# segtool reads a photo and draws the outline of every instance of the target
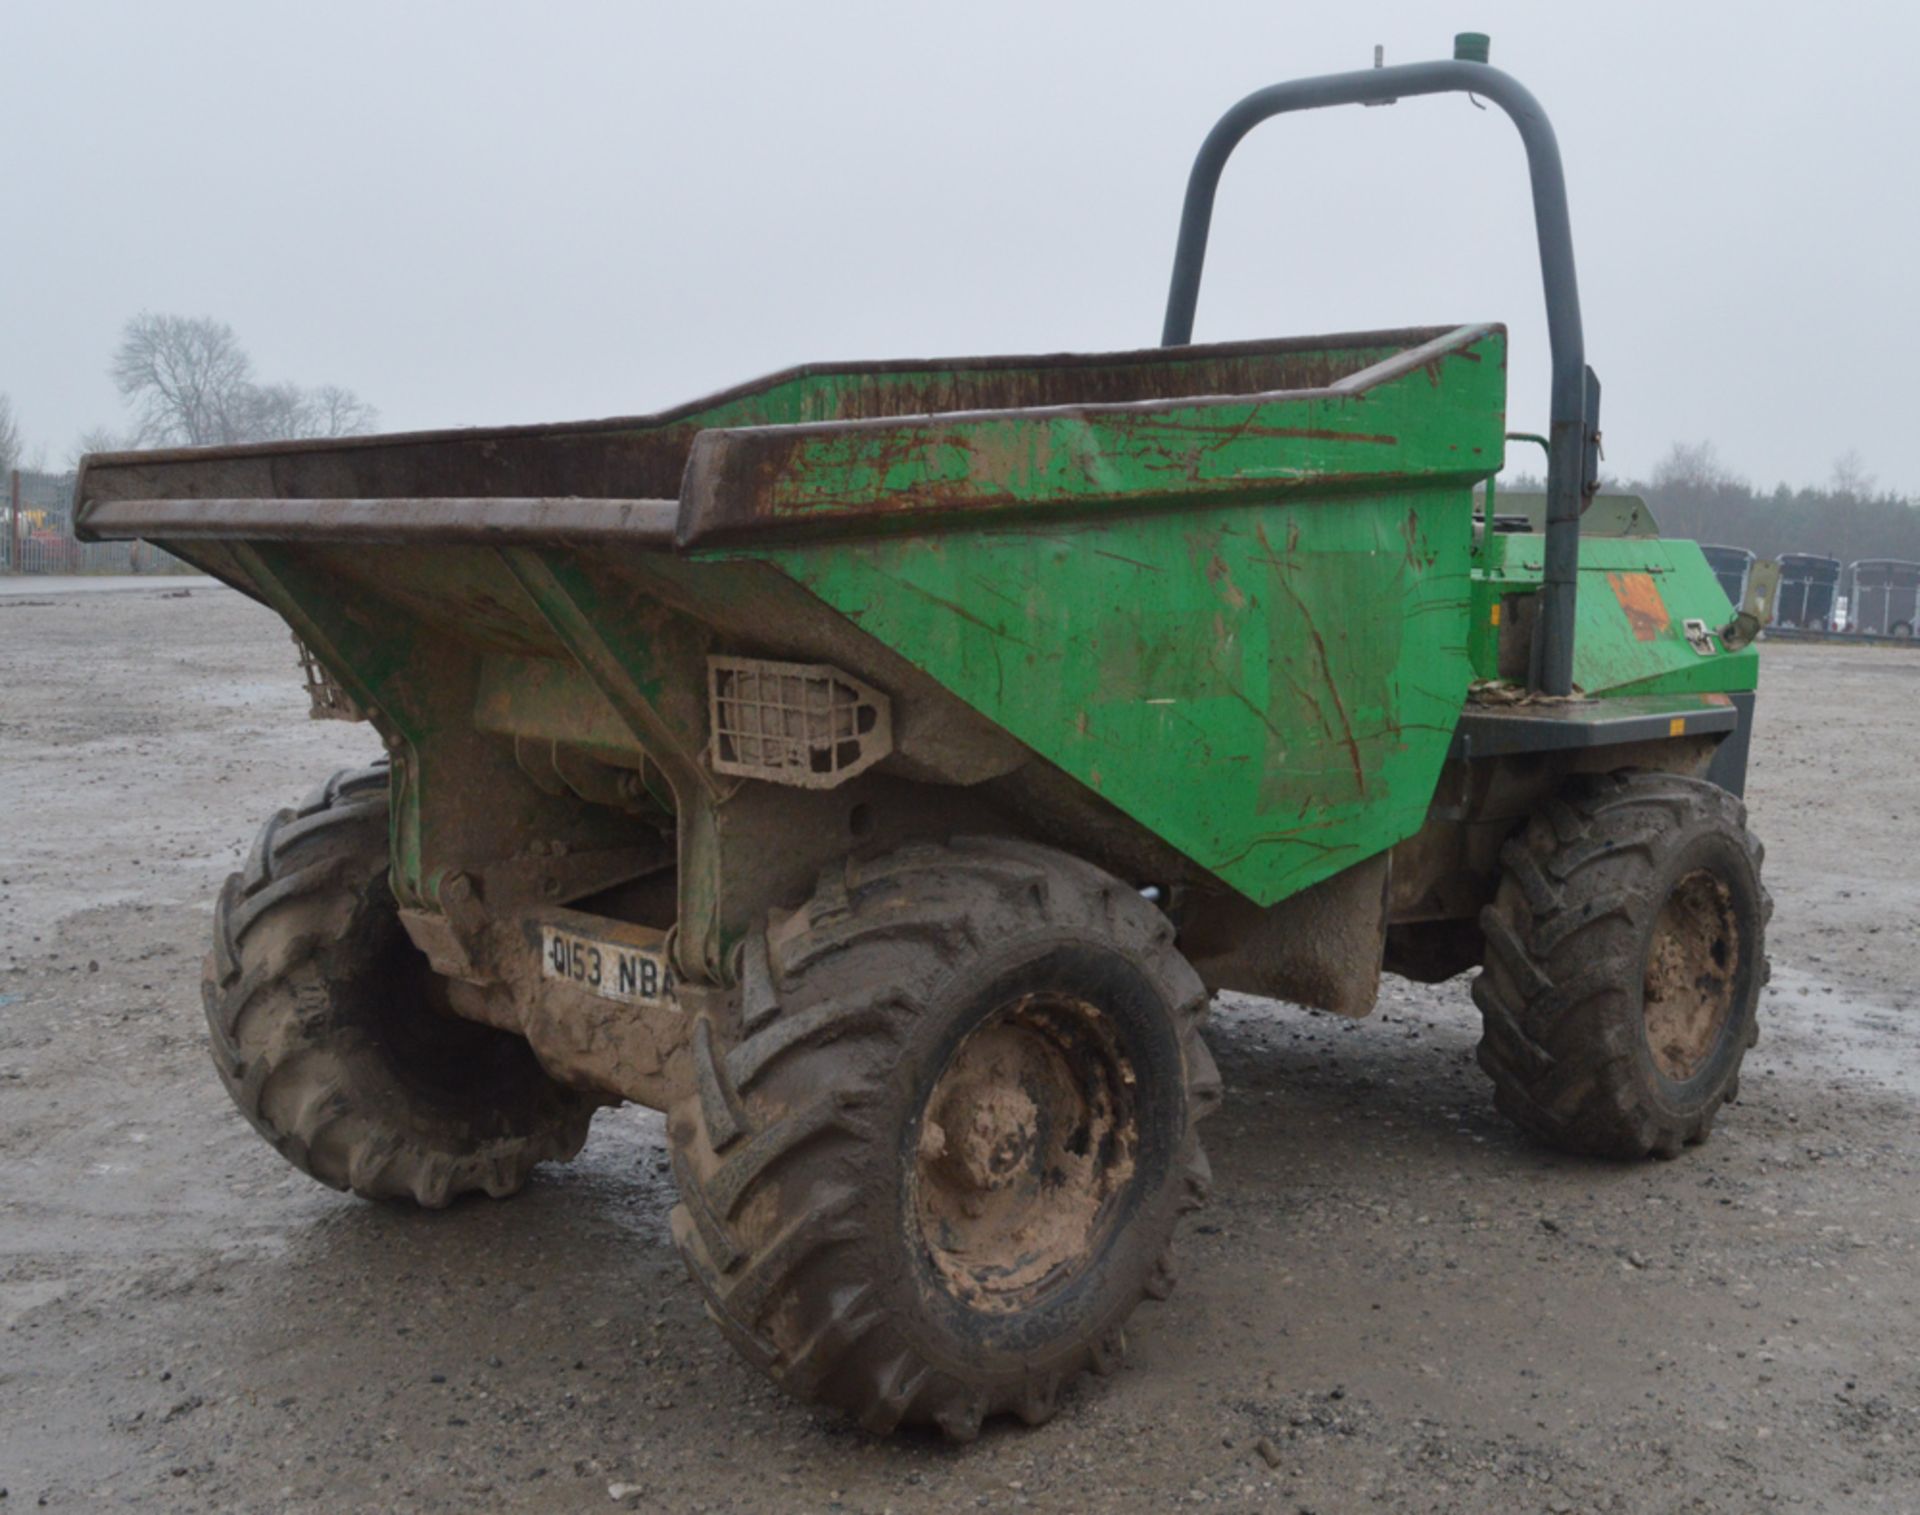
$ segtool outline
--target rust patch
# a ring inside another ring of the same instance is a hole
[[[1226,603],[1235,610],[1244,609],[1246,602],[1245,595],[1232,580],[1229,568],[1217,551],[1210,558],[1206,568],[1206,577],[1216,590],[1220,591]]]
[[[1432,567],[1437,555],[1432,549],[1422,552],[1423,544],[1419,515],[1415,509],[1409,509],[1402,523],[1400,532],[1404,545],[1403,560],[1407,568],[1418,574]]]
[[[1610,572],[1607,576],[1609,585],[1626,615],[1634,636],[1641,641],[1658,640],[1671,627],[1671,617],[1658,588],[1651,575],[1643,572]]]

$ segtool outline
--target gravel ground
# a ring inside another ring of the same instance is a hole
[[[213,895],[265,813],[368,750],[365,729],[308,721],[281,624],[229,591],[171,584],[108,595],[47,589],[0,600],[0,1510],[120,1505],[173,1509],[412,1510],[655,1508],[698,1510],[1157,1509],[1183,1504],[1296,1511],[1920,1509],[1920,1223],[1913,955],[1920,847],[1920,656],[1899,648],[1769,648],[1751,795],[1777,905],[1763,1039],[1712,1141],[1669,1164],[1606,1166],[1545,1152],[1501,1122],[1472,1059],[1477,1027],[1464,979],[1430,989],[1393,983],[1377,1015],[1359,1023],[1228,996],[1211,1037],[1229,1085],[1209,1130],[1217,1198],[1187,1225],[1175,1297],[1136,1316],[1130,1369],[1081,1386],[1047,1429],[995,1428],[962,1450],[919,1436],[880,1442],[788,1402],[733,1357],[705,1320],[666,1235],[672,1192],[659,1117],[628,1109],[603,1115],[583,1156],[509,1203],[467,1202],[437,1216],[376,1208],[320,1188],[281,1163],[228,1106],[205,1059],[197,980]]]

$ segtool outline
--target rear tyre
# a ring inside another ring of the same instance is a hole
[[[1757,1039],[1757,1002],[1768,972],[1763,939],[1772,904],[1760,880],[1762,848],[1747,829],[1741,800],[1708,782],[1650,772],[1578,779],[1531,820],[1501,854],[1505,872],[1493,902],[1481,914],[1487,962],[1472,991],[1485,1020],[1478,1060],[1493,1080],[1498,1108],[1531,1134],[1569,1151],[1611,1157],[1669,1156],[1706,1137],[1721,1105],[1732,1096],[1746,1049]]]
[[[1135,891],[1091,866],[1040,846],[984,839],[910,849],[828,874],[810,903],[747,942],[742,973],[742,1026],[737,1038],[705,1018],[694,1029],[694,1089],[670,1117],[680,1195],[672,1233],[717,1322],[745,1356],[797,1397],[839,1407],[875,1433],[924,1422],[967,1441],[992,1414],[1047,1420],[1063,1387],[1087,1367],[1111,1373],[1122,1361],[1125,1322],[1144,1294],[1163,1299],[1174,1281],[1169,1243],[1179,1214],[1204,1202],[1210,1179],[1194,1124],[1218,1103],[1219,1078],[1199,1034],[1207,995],[1174,944],[1171,923]]]
[[[1889,634],[1895,637],[1911,639],[1914,635],[1914,627],[1910,621],[1900,621],[1893,624],[1890,628]]]
[[[202,976],[215,1069],[248,1121],[293,1165],[330,1186],[373,1199],[408,1199],[434,1209],[469,1191],[504,1196],[519,1190],[538,1161],[573,1157],[584,1142],[596,1101],[548,1078],[523,1038],[446,1014],[437,1005],[441,982],[405,933],[388,880],[388,770],[383,766],[338,773],[294,810],[280,810],[265,825],[242,872],[229,878],[216,906],[213,947]]]

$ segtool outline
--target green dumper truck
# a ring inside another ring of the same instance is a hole
[[[502,1196],[581,1147],[595,1109],[627,1099],[667,1112],[679,1195],[673,1235],[717,1322],[748,1359],[796,1394],[844,1408],[873,1430],[929,1422],[962,1439],[999,1413],[1041,1422],[1079,1372],[1114,1368],[1138,1300],[1167,1292],[1177,1217],[1208,1197],[1199,1123],[1222,1093],[1201,1033],[1211,993],[1230,988],[1360,1016],[1386,970],[1433,982],[1476,968],[1485,1067],[1502,1110],[1541,1140],[1604,1157],[1669,1156],[1706,1135],[1754,1036],[1768,904],[1740,799],[1757,659],[1698,547],[1590,517],[1599,384],[1585,368],[1558,156],[1539,106],[1468,36],[1455,59],[1284,84],[1243,101],[1208,138],[1189,190],[1164,346],[1143,352],[805,366],[660,415],[611,421],[91,458],[79,486],[86,535],[152,539],[278,612],[300,641],[317,712],[370,722],[386,756],[274,814],[219,899],[204,992],[218,1074],[248,1120],[293,1164],[338,1189],[437,1207],[472,1191]],[[1234,142],[1267,116],[1312,106],[1468,91],[1508,112],[1528,147],[1555,358],[1547,499],[1537,519],[1502,515],[1485,490],[1506,454],[1506,331],[1495,323],[1200,346],[1188,341],[1214,185]]]

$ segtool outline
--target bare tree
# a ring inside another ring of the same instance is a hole
[[[18,466],[22,447],[19,429],[10,398],[5,393],[0,393],[0,478]]]
[[[214,445],[361,434],[377,424],[377,411],[351,391],[331,384],[310,390],[293,383],[257,383],[250,360],[230,326],[207,317],[191,318],[143,313],[127,323],[110,372],[122,394],[135,410],[135,428],[129,445]]]
[[[237,430],[239,440],[255,441],[303,439],[314,435],[314,406],[306,391],[290,382],[250,386],[241,398]]]
[[[91,454],[116,452],[130,450],[138,446],[138,441],[104,426],[91,428],[80,435],[68,456],[67,465],[70,471],[77,469],[81,460]]]
[[[378,419],[377,411],[350,391],[333,384],[310,390],[287,382],[255,386],[246,397],[241,432],[249,440],[282,440],[337,437],[363,434],[373,429]]]
[[[1651,481],[1656,488],[1671,490],[1709,490],[1739,482],[1721,462],[1715,444],[1709,440],[1692,443],[1675,442],[1655,469]]]
[[[207,317],[191,318],[142,312],[126,323],[110,372],[123,397],[136,408],[136,440],[142,445],[213,445],[240,442],[249,392],[253,389],[252,365],[230,326]]]
[[[378,410],[347,389],[329,384],[312,391],[311,398],[315,428],[314,435],[325,437],[337,437],[367,434],[379,424]]]
[[[1858,448],[1850,448],[1834,461],[1828,489],[1832,494],[1858,501],[1871,499],[1876,481],[1874,476],[1866,470]]]

